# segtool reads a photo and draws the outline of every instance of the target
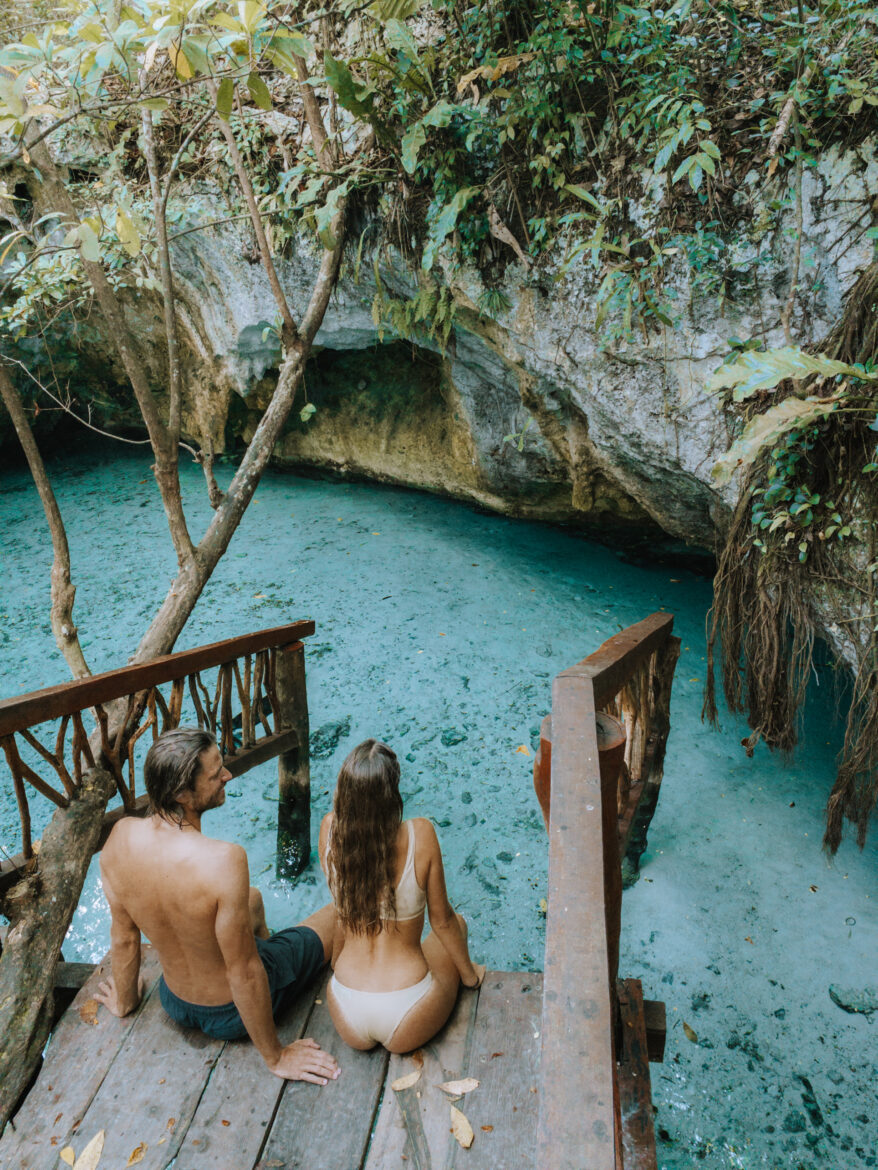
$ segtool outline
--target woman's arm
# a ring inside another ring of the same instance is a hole
[[[435,830],[431,822],[423,818],[416,818],[415,822],[417,851],[423,850],[426,855],[426,869],[425,880],[428,914],[431,927],[454,963],[464,986],[478,987],[484,975],[484,968],[474,966],[469,955],[466,935],[448,899],[441,851]]]

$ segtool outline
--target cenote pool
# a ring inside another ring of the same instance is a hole
[[[318,631],[306,644],[311,727],[314,830],[329,805],[335,773],[349,748],[370,734],[387,740],[401,756],[406,815],[430,816],[440,832],[452,902],[470,919],[473,954],[498,969],[542,967],[547,842],[531,784],[532,757],[554,674],[589,653],[610,635],[661,607],[674,613],[683,649],[676,676],[664,784],[639,882],[624,898],[623,974],[642,978],[646,996],[667,1001],[669,1029],[665,1064],[652,1066],[660,1167],[859,1168],[876,1165],[878,1057],[870,1016],[845,1013],[827,989],[874,987],[878,932],[876,834],[862,854],[847,840],[831,865],[821,852],[822,814],[840,738],[830,671],[815,676],[800,749],[791,762],[761,749],[748,761],[740,746],[744,725],[725,714],[719,733],[700,723],[710,582],[680,568],[633,566],[606,548],[553,529],[479,513],[455,502],[400,490],[271,474],[265,478],[234,541],[191,617],[178,649],[305,617],[314,618]],[[88,661],[95,672],[124,664],[167,589],[175,564],[145,450],[102,443],[49,465],[68,528],[77,594],[75,613]],[[36,492],[23,468],[0,472],[0,693],[4,698],[69,678],[47,620],[51,546]],[[269,764],[229,784],[228,799],[205,823],[207,831],[245,844],[273,926],[288,925],[327,899],[316,862],[294,888],[274,880],[276,770]],[[108,947],[108,921],[94,866],[65,949],[66,959],[97,960]],[[210,518],[199,467],[186,465],[181,476],[195,531]],[[0,841],[9,854],[18,850],[18,820],[8,775],[0,787]],[[38,831],[49,813],[37,796],[31,803]]]

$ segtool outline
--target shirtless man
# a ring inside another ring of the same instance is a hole
[[[179,1024],[196,1027],[218,1040],[249,1036],[271,1072],[281,1078],[323,1084],[340,1075],[336,1061],[309,1038],[281,1045],[273,1018],[330,958],[336,926],[335,907],[325,906],[298,926],[269,935],[260,893],[250,886],[247,858],[243,847],[202,836],[201,814],[223,804],[230,774],[210,733],[194,728],[177,728],[159,737],[148,753],[143,770],[152,813],[145,819],[125,817],[113,829],[100,857],[103,888],[111,909],[111,973],[94,997],[118,1017],[131,1013],[141,1000],[144,988],[140,970],[141,931],[155,946],[163,971],[159,987],[162,1006]]]

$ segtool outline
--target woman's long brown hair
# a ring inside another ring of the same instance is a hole
[[[395,844],[402,819],[403,805],[399,790],[400,767],[395,753],[384,743],[370,738],[352,750],[341,767],[334,798],[334,821],[327,857],[327,871],[339,919],[343,927],[357,934],[376,935],[382,930],[382,919],[395,915]]]

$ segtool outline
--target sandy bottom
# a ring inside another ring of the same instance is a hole
[[[676,676],[665,781],[639,883],[625,895],[622,972],[643,979],[646,997],[667,1001],[669,1030],[665,1064],[652,1066],[660,1167],[856,1169],[876,1165],[878,1050],[871,1016],[846,1014],[828,997],[829,984],[861,990],[877,983],[878,922],[876,842],[861,853],[847,841],[831,866],[821,852],[822,815],[839,740],[828,671],[815,678],[801,747],[792,763],[761,750],[748,762],[739,745],[745,726],[726,715],[719,733],[700,724],[709,582],[681,570],[629,566],[610,551],[558,531],[482,514],[450,501],[372,486],[324,483],[274,473],[267,477],[177,646],[182,648],[308,616],[318,624],[307,646],[315,836],[345,752],[368,735],[385,738],[402,758],[406,816],[431,816],[440,832],[452,902],[469,918],[474,954],[496,969],[542,967],[547,843],[531,785],[532,755],[555,673],[588,654],[607,637],[661,607],[674,613],[684,648]],[[69,528],[77,592],[76,614],[88,660],[95,671],[123,665],[165,592],[175,566],[144,449],[100,446],[53,465],[53,479]],[[68,679],[47,620],[50,547],[38,499],[24,471],[0,476],[0,693],[5,697]],[[316,863],[293,889],[273,878],[276,774],[271,764],[233,782],[225,806],[206,823],[207,832],[243,842],[275,928],[296,921],[328,897]],[[65,949],[66,958],[96,959],[108,946],[107,916],[94,866]],[[0,794],[0,842],[9,853],[18,851],[18,818],[8,777]],[[185,467],[182,480],[196,531],[210,517],[198,468]],[[48,814],[37,797],[32,807],[38,829]]]

